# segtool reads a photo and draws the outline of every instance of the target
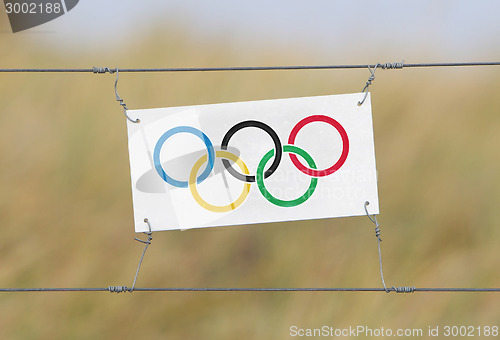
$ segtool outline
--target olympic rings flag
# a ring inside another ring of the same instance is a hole
[[[147,218],[153,231],[195,228],[364,215],[364,202],[370,201],[370,212],[378,214],[378,200],[374,145],[370,98],[369,94],[363,105],[356,105],[364,97],[364,93],[244,102],[128,111],[128,115],[134,119],[140,119],[140,123],[128,122],[129,151],[135,224],[135,232],[149,231],[143,220]]]

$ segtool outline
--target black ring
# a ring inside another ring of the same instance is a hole
[[[221,149],[226,150],[230,139],[235,133],[241,129],[248,127],[256,127],[261,129],[268,133],[271,137],[274,143],[275,147],[275,156],[273,162],[269,168],[269,169],[264,172],[264,178],[268,178],[271,174],[272,175],[279,165],[282,155],[282,145],[276,132],[269,126],[259,121],[250,120],[239,123],[235,125],[227,132],[222,141],[221,145]],[[222,158],[223,165],[232,176],[239,180],[246,182],[256,182],[256,176],[244,175],[240,173],[233,168],[228,160]]]

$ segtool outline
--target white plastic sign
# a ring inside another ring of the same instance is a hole
[[[148,219],[153,231],[195,228],[364,215],[364,203],[370,201],[370,213],[379,213],[370,95],[360,107],[356,104],[364,97],[364,93],[232,103],[127,111],[131,119],[140,119],[139,123],[128,122],[129,147],[135,226],[136,232],[149,231],[144,219]]]

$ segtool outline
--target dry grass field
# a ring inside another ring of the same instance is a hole
[[[0,86],[0,287],[106,287],[110,285],[131,285],[143,246],[134,239],[125,117],[114,98],[112,75],[76,74],[1,74]],[[500,287],[500,230],[498,226],[500,199],[500,97],[498,93],[499,68],[480,68],[378,70],[371,90],[381,212],[382,245],[386,283],[390,286],[445,287]],[[102,293],[0,293],[0,339],[288,339],[290,326],[309,328],[325,326],[344,327],[363,325],[374,328],[423,328],[449,325],[500,326],[499,293],[289,293],[132,293],[118,294]],[[138,278],[138,287],[380,287],[377,246],[372,223],[365,217],[155,233]],[[130,108],[149,108],[360,92],[368,76],[368,70],[344,71],[298,71],[150,74],[121,74],[118,91]],[[0,67],[88,67],[221,66],[249,62],[222,42],[200,46],[180,38],[157,43],[154,36],[140,46],[123,46],[111,56],[94,58],[91,52],[71,58],[42,47],[25,37],[13,43],[10,36],[0,35]],[[298,64],[307,58],[307,51],[295,59],[285,52],[265,54],[250,63],[259,65]]]

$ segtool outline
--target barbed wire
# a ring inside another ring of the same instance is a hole
[[[118,68],[104,67],[82,68],[24,68],[0,69],[0,72],[19,73],[89,73],[113,73],[117,70],[120,72],[188,72],[243,71],[257,71],[280,70],[306,70],[351,69],[362,69],[378,67],[384,69],[420,68],[427,67],[454,67],[477,66],[500,66],[500,62],[455,62],[433,63],[410,63],[399,62],[395,63],[358,64],[345,65],[309,65],[287,66],[246,66],[224,67],[191,67],[169,68]]]

